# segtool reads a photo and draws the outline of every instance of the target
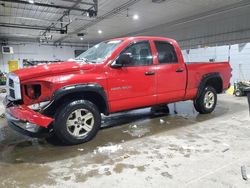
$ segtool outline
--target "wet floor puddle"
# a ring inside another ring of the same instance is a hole
[[[94,140],[84,144],[76,146],[59,147],[48,144],[45,140],[31,139],[21,136],[15,133],[6,126],[0,130],[0,161],[3,162],[13,163],[20,162],[32,162],[30,161],[39,162],[54,161],[74,156],[96,151],[102,147],[111,147],[106,150],[115,150],[120,148],[115,146],[109,146],[110,143],[117,144],[121,144],[125,142],[143,137],[152,135],[190,125],[200,122],[215,118],[227,113],[228,109],[219,106],[213,114],[209,115],[198,115],[193,109],[191,104],[186,102],[177,109],[181,112],[174,114],[173,106],[170,105],[171,114],[157,117],[153,116],[148,108],[139,110],[132,111],[125,113],[116,114],[110,117],[105,117],[103,121],[103,127]],[[7,123],[3,121],[0,121],[0,124]],[[105,153],[105,148],[102,149]]]
[[[48,179],[48,184],[56,183],[52,179],[56,176],[62,176],[62,179],[66,181],[70,179],[79,182],[85,181],[89,178],[105,175],[109,176],[113,173],[121,173],[126,169],[133,169],[140,172],[144,172],[148,165],[135,165],[123,162],[132,156],[142,153],[147,154],[147,151],[138,151],[137,146],[128,146],[124,147],[128,142],[163,132],[174,130],[186,126],[205,121],[210,119],[215,118],[227,113],[230,107],[221,107],[228,105],[223,104],[219,105],[214,113],[210,115],[198,115],[194,110],[190,102],[186,102],[181,105],[177,106],[177,114],[175,114],[173,105],[170,105],[171,115],[153,116],[148,108],[129,112],[116,114],[110,117],[103,118],[103,127],[94,140],[84,144],[75,146],[56,146],[49,144],[44,139],[31,139],[15,134],[6,127],[0,129],[0,166],[5,172],[1,171],[1,177],[5,179],[6,186],[12,181],[7,178],[8,174],[13,174],[17,182],[22,182],[18,178],[25,178],[20,174],[24,169],[27,176],[27,171],[31,174],[36,172],[42,176],[51,176]],[[179,146],[169,145],[169,151],[173,150],[177,150],[186,157],[190,157],[190,148],[177,148]],[[160,160],[161,154],[157,151],[157,145],[150,139],[150,144],[156,148],[155,153]],[[172,175],[167,172],[162,172],[161,176],[172,178]],[[140,143],[142,147],[149,147],[149,143]],[[189,135],[191,141],[194,140],[196,135]],[[70,169],[73,169],[74,174],[69,177]],[[239,110],[242,108],[238,105],[234,110]],[[33,184],[32,180],[27,180],[26,183]],[[0,120],[0,124],[5,124],[5,121]],[[174,157],[169,154],[169,158]],[[15,172],[19,169],[20,173]],[[36,181],[38,184],[40,181]]]

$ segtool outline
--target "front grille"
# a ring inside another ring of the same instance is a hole
[[[14,81],[11,79],[9,79],[9,86],[13,88],[14,86]]]
[[[13,97],[11,98],[15,99],[15,91],[12,89],[10,89],[9,92],[10,97]]]
[[[7,88],[9,99],[13,101],[20,100],[22,99],[21,94],[21,90],[19,77],[13,73],[9,73],[7,76],[7,84],[6,82]]]

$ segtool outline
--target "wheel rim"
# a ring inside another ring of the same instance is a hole
[[[209,91],[205,94],[204,102],[205,106],[207,109],[211,109],[214,105],[215,101],[215,96],[213,92]]]
[[[74,111],[69,115],[66,123],[68,132],[73,136],[76,137],[82,137],[86,135],[92,130],[94,123],[94,116],[89,110],[85,109],[78,109]]]

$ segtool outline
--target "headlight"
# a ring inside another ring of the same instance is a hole
[[[25,90],[25,92],[26,96],[27,96],[31,99],[36,99],[40,97],[41,95],[41,85],[39,84],[28,84],[24,86]]]
[[[22,85],[23,93],[24,96],[23,99],[24,104],[28,105],[37,104],[43,102],[50,101],[51,99],[52,93],[51,95],[53,83],[52,85],[50,82],[42,81],[34,81],[30,82],[27,82]]]

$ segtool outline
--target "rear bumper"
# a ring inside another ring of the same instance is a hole
[[[6,110],[5,114],[7,120],[10,127],[19,132],[22,134],[32,137],[43,137],[47,135],[49,131],[48,129],[45,129],[55,120],[32,110],[26,106],[24,105],[15,105],[10,102],[7,98],[5,98],[4,103]]]

